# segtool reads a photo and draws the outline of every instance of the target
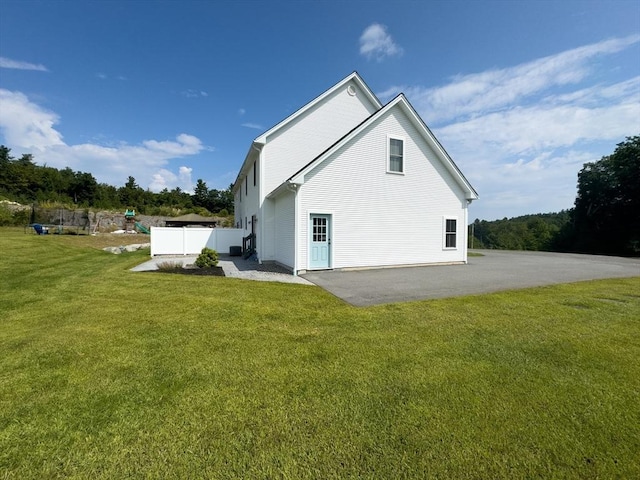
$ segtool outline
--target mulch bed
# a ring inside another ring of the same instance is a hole
[[[179,274],[186,275],[213,276],[225,276],[224,271],[222,267],[201,268],[193,267],[189,267],[185,268],[166,270],[154,270],[154,272],[159,273]]]

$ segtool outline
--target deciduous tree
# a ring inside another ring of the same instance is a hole
[[[604,157],[599,161],[585,164],[578,176],[578,191],[573,215],[575,232],[575,246],[577,250],[595,253],[620,254],[640,254],[640,136],[634,136],[619,144],[613,154]]]

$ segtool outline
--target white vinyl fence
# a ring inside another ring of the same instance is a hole
[[[151,227],[151,256],[160,255],[186,255],[199,254],[203,247],[207,247],[215,250],[219,253],[228,254],[230,246],[242,246],[243,234],[243,229],[216,228],[166,227]]]

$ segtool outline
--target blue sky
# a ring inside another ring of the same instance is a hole
[[[142,187],[157,191],[178,186],[188,191],[199,177],[211,188],[225,188],[234,180],[252,140],[355,70],[384,103],[402,90],[481,196],[470,208],[470,218],[492,219],[571,208],[575,199],[577,174],[583,164],[608,154],[627,136],[640,134],[640,3],[634,0],[580,1],[513,0],[509,1],[150,1],[0,0],[0,139],[14,154],[33,153],[38,163],[90,172],[100,181],[122,186],[131,174]]]

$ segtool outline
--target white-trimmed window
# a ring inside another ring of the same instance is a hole
[[[392,173],[397,173],[401,174],[404,173],[405,167],[404,144],[404,139],[402,138],[389,136],[388,138],[387,172]]]
[[[451,217],[445,217],[443,220],[444,226],[444,241],[443,245],[444,249],[457,249],[457,218]]]

